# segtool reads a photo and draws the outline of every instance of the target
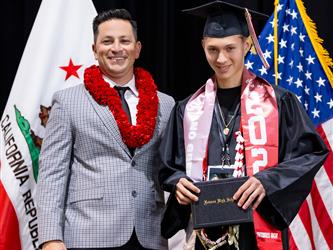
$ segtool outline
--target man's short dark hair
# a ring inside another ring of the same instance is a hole
[[[98,28],[101,23],[114,19],[118,19],[125,20],[129,21],[132,27],[135,38],[137,41],[137,25],[136,21],[133,20],[130,13],[125,9],[112,9],[110,10],[104,11],[100,13],[94,18],[93,23],[94,42],[96,42],[96,41],[98,34]]]

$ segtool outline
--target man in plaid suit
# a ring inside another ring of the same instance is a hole
[[[99,66],[92,66],[86,69],[83,84],[57,92],[53,97],[52,108],[45,135],[40,158],[40,174],[37,191],[39,234],[39,242],[43,250],[84,249],[167,249],[167,241],[161,237],[160,228],[161,216],[164,205],[163,193],[156,183],[156,173],[160,160],[157,149],[174,102],[171,97],[157,91],[151,75],[143,69],[132,66],[140,54],[141,44],[137,39],[136,23],[131,18],[130,14],[123,8],[100,13],[93,21],[94,37],[93,51]]]

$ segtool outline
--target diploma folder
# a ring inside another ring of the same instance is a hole
[[[240,178],[228,178],[210,181],[200,182],[196,182],[195,185],[202,191],[198,194],[199,200],[191,204],[193,224],[194,229],[208,228],[218,226],[239,224],[253,221],[252,208],[250,207],[245,210],[238,206],[236,201],[234,201],[232,197],[238,189],[249,177],[242,177]]]

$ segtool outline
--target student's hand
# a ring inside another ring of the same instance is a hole
[[[240,187],[234,195],[233,198],[234,200],[238,200],[237,204],[238,206],[244,208],[242,209],[247,209],[252,203],[252,209],[256,209],[265,196],[266,195],[264,187],[258,179],[252,176]]]
[[[200,191],[200,189],[195,186],[192,182],[185,178],[181,178],[176,185],[176,190],[175,195],[177,200],[179,204],[183,205],[187,205],[198,200],[198,197],[194,194],[192,193],[199,193]]]
[[[42,246],[42,250],[67,250],[67,249],[65,245],[62,241],[56,240],[52,241],[49,241],[43,244]]]

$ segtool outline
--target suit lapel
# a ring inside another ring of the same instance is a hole
[[[89,92],[85,90],[85,93],[89,101],[99,117],[105,126],[113,136],[115,139],[127,154],[131,157],[131,155],[128,148],[124,143],[121,136],[119,129],[112,113],[107,106],[102,106],[97,103],[89,93]]]

